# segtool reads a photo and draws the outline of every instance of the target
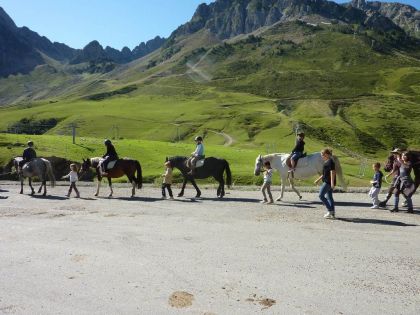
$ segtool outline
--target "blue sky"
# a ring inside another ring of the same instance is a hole
[[[53,41],[63,42],[74,48],[82,48],[92,40],[98,40],[104,47],[108,45],[118,49],[127,46],[131,49],[141,42],[151,39],[157,35],[166,37],[180,25],[186,22],[190,19],[198,5],[203,2],[209,3],[213,0],[83,0],[0,0],[0,6],[8,13],[18,26],[26,26]],[[419,8],[420,0],[402,0],[398,2],[407,3]],[[336,2],[348,2],[340,0]]]

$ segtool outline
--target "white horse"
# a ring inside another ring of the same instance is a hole
[[[281,181],[281,195],[275,200],[279,201],[283,198],[286,180],[288,180],[289,184],[292,189],[299,197],[300,200],[302,197],[297,189],[295,188],[293,179],[289,172],[289,168],[286,163],[287,159],[291,155],[287,153],[276,153],[263,156],[261,154],[256,158],[254,174],[258,176],[262,170],[265,161],[270,161],[271,167],[279,172]],[[324,161],[322,158],[320,153],[318,152],[299,159],[297,166],[294,172],[294,178],[299,179],[303,179],[311,177],[315,175],[321,175],[323,170]],[[344,181],[341,165],[337,156],[332,156],[333,160],[335,163],[337,176],[342,187],[346,190],[346,185]]]

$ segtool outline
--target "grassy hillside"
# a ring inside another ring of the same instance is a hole
[[[234,150],[251,150],[253,157],[257,152],[274,151],[290,152],[294,141],[293,133],[297,125],[307,132],[308,152],[317,151],[324,145],[329,145],[349,155],[354,151],[369,159],[383,158],[391,145],[420,147],[418,120],[420,116],[420,48],[411,41],[395,37],[391,34],[377,34],[370,32],[360,32],[352,26],[327,25],[314,27],[301,22],[278,23],[247,37],[241,36],[222,43],[204,31],[170,42],[160,50],[106,74],[77,74],[77,69],[63,65],[51,65],[38,68],[28,76],[15,76],[0,80],[0,95],[3,105],[0,109],[0,131],[16,126],[23,117],[34,122],[54,118],[59,123],[47,132],[51,137],[70,134],[70,124],[77,124],[77,134],[82,137],[102,139],[106,137],[117,139],[123,143],[142,140],[170,142],[174,146],[190,143],[195,135],[204,134],[207,144],[214,145],[232,144]],[[5,150],[1,160],[6,160]]]

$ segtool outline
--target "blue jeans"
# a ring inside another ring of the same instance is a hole
[[[302,157],[303,156],[303,152],[292,152],[291,159],[295,161],[296,161]]]
[[[326,207],[329,212],[334,213],[335,213],[335,208],[333,196],[333,191],[330,185],[324,182],[323,183],[320,188],[319,197],[320,199]]]

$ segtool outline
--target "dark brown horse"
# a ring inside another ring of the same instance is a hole
[[[111,169],[107,170],[107,177],[110,189],[109,197],[112,197],[113,191],[111,179],[114,178],[119,178],[126,175],[132,185],[132,197],[134,197],[136,185],[138,189],[142,189],[142,170],[139,161],[125,158],[117,160],[115,166]],[[82,174],[90,168],[94,168],[96,171],[98,182],[97,187],[97,191],[95,196],[98,196],[99,192],[100,185],[102,177],[99,168],[99,164],[102,159],[98,157],[83,159],[81,170]],[[137,177],[135,176],[137,171]]]
[[[416,191],[420,184],[420,151],[410,151],[406,152],[408,153],[409,160],[412,164],[414,176],[415,189],[412,193],[411,195],[413,195]],[[393,165],[395,161],[396,158],[394,154],[390,154],[392,155],[389,155],[385,163],[384,170],[387,172],[391,172],[393,169]],[[389,189],[386,199],[378,204],[382,207],[385,207],[387,202],[391,197],[395,189],[392,185]]]
[[[181,191],[178,195],[178,197],[184,196],[184,190],[187,182],[189,179],[196,190],[196,198],[199,198],[201,196],[201,192],[196,183],[194,179],[204,179],[209,177],[213,177],[219,184],[217,191],[217,195],[219,198],[223,198],[225,194],[224,185],[225,187],[224,172],[226,172],[226,184],[230,187],[232,180],[230,168],[229,163],[224,159],[215,158],[213,157],[205,158],[204,165],[196,169],[194,176],[189,174],[190,169],[186,165],[188,158],[180,156],[173,157],[167,158],[166,157],[166,161],[170,161],[171,165],[176,168],[180,170],[183,176],[183,183]]]

